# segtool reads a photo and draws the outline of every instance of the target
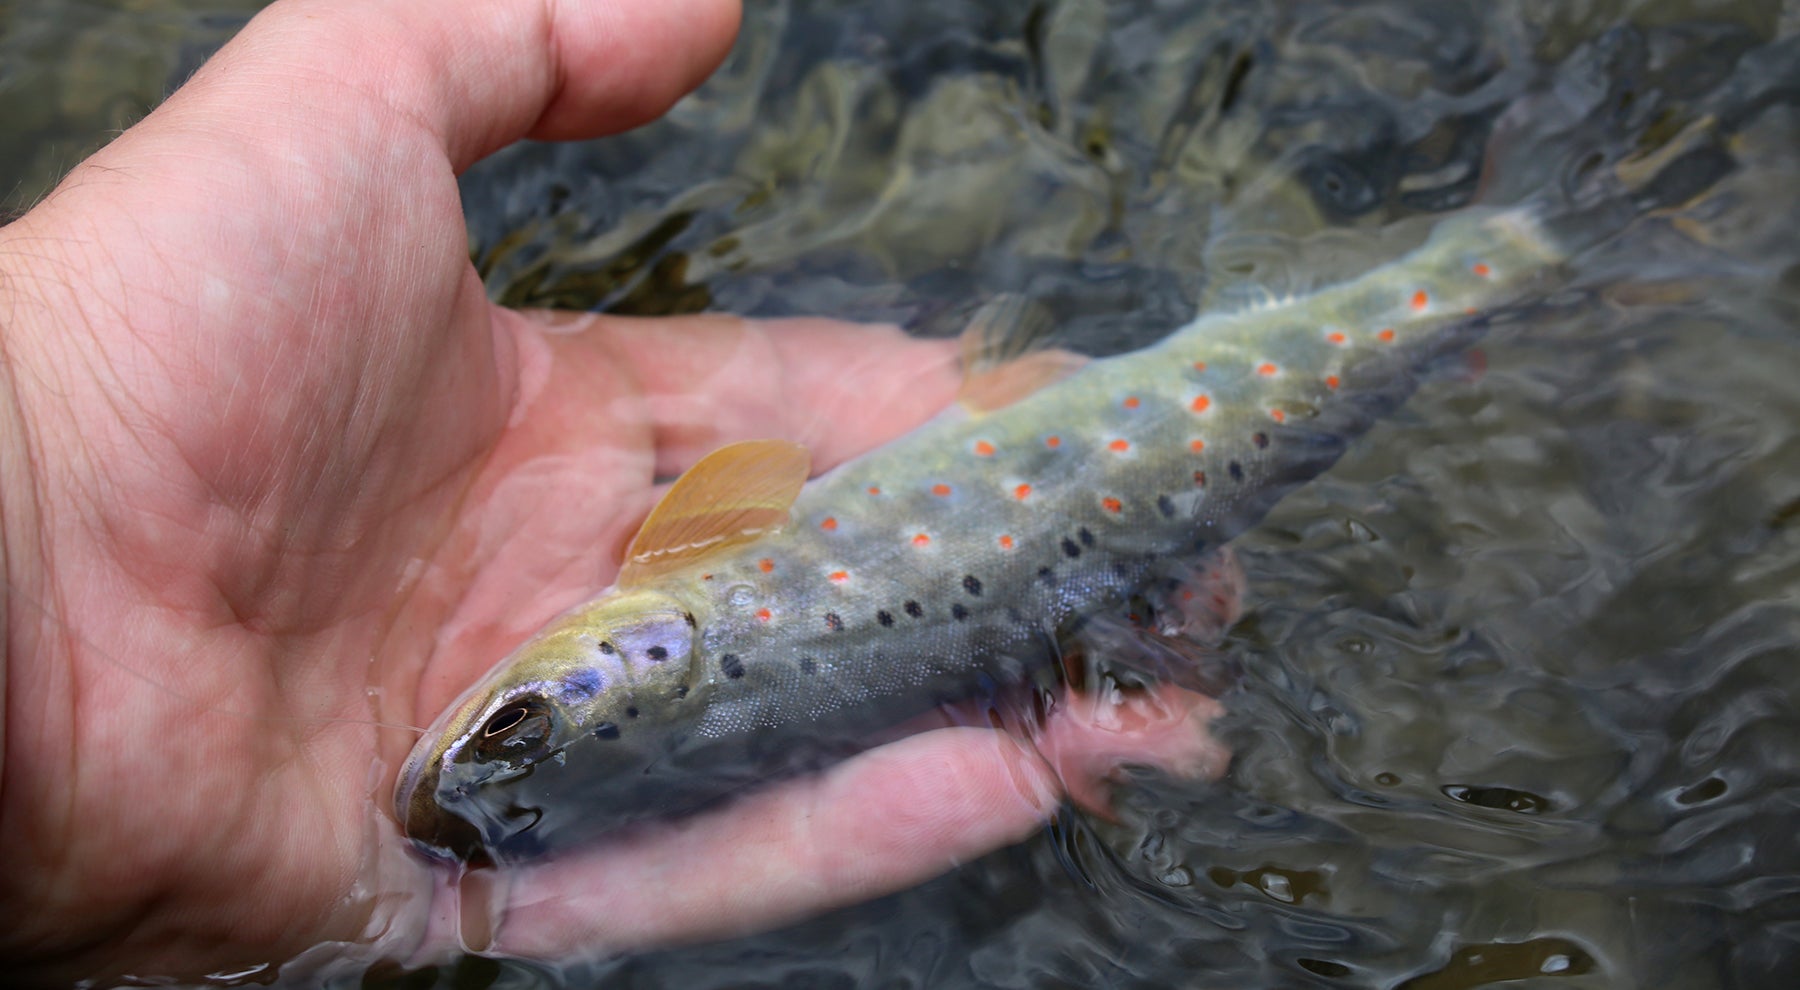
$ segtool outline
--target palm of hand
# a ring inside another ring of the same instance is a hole
[[[241,44],[218,58],[195,84],[76,173],[49,202],[7,234],[23,282],[66,291],[57,334],[11,335],[9,356],[37,484],[31,496],[44,569],[32,574],[19,527],[9,530],[15,598],[13,642],[60,660],[11,683],[7,831],[20,851],[61,868],[27,881],[56,889],[55,905],[12,933],[9,949],[87,952],[99,941],[117,965],[186,966],[228,941],[252,956],[361,933],[370,904],[343,896],[391,837],[370,808],[372,756],[391,769],[411,738],[375,729],[372,717],[418,725],[533,615],[541,601],[496,601],[491,589],[516,587],[541,597],[599,581],[607,536],[631,520],[593,509],[641,500],[656,468],[650,422],[620,422],[636,391],[596,342],[558,345],[489,306],[468,260],[453,170],[492,141],[433,131],[428,94],[403,93],[395,105],[360,91],[326,66],[259,66]],[[716,56],[731,19],[714,9],[712,49],[668,65],[662,87],[679,93]],[[62,736],[35,735],[20,710],[68,708]],[[276,18],[248,37],[302,43],[314,26]],[[593,372],[589,390],[548,388],[545,376]],[[282,95],[275,113],[253,115],[233,98]],[[179,904],[180,924],[145,910],[156,901]],[[68,915],[88,921],[86,936],[69,945]],[[247,881],[278,897],[244,898]],[[581,352],[550,367],[549,349]]]
[[[653,483],[722,442],[760,435],[801,439],[826,465],[906,429],[946,402],[955,386],[945,351],[889,332],[847,337],[809,320],[762,328],[726,318],[566,323],[492,308],[468,260],[454,171],[526,131],[547,137],[617,128],[653,114],[711,67],[734,23],[732,11],[698,0],[695,8],[587,14],[633,20],[634,32],[537,23],[488,9],[459,31],[500,49],[517,40],[518,65],[499,58],[494,92],[531,94],[522,104],[454,91],[460,47],[407,47],[407,31],[432,32],[433,4],[394,5],[386,30],[333,57],[329,21],[272,10],[155,116],[94,158],[0,243],[44,306],[13,313],[6,352],[34,485],[6,481],[12,654],[52,658],[8,677],[1,831],[15,854],[48,867],[0,879],[6,900],[38,906],[0,950],[44,955],[79,975],[266,962],[323,939],[360,939],[379,926],[403,953],[425,937],[434,873],[410,856],[378,801],[414,736],[373,724],[421,725],[533,626],[606,582],[616,553],[654,497]],[[983,832],[950,814],[893,842],[961,829],[972,852],[1000,843],[1056,800],[1046,784],[1015,784],[1011,798],[982,792],[963,813],[1011,807]],[[724,932],[707,891],[692,889],[621,939]],[[595,937],[581,903],[564,903],[521,946],[553,949]],[[951,801],[1031,761],[1008,754],[997,768],[918,782]],[[553,35],[554,64],[620,63],[584,83],[542,75],[529,55]],[[920,765],[888,763],[884,778],[898,808],[908,798],[894,777],[943,771],[943,759],[975,759],[966,741]],[[356,59],[397,52],[382,91],[357,87]],[[903,870],[838,896],[802,889],[792,899],[822,905],[905,883]],[[620,55],[624,37],[664,39],[649,54]],[[308,52],[307,66],[268,59],[270,48]],[[636,856],[634,869],[666,870],[667,857]],[[587,877],[619,876],[616,855]]]

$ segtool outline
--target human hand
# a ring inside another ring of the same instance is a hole
[[[1215,771],[1223,758],[1196,727],[1215,711],[1209,701],[1168,688],[1129,713],[1064,706],[1037,747],[976,727],[930,730],[711,813],[544,867],[492,872],[455,890],[445,870],[411,853],[386,807],[394,771],[421,726],[535,626],[609,581],[619,550],[667,477],[723,442],[771,435],[808,443],[822,468],[900,434],[948,403],[957,385],[953,359],[941,345],[806,319],[759,324],[718,316],[652,321],[510,312],[490,305],[469,262],[455,174],[518,137],[574,138],[623,129],[657,115],[723,57],[739,13],[727,0],[558,4],[322,1],[272,6],[162,107],[77,169],[42,205],[0,233],[0,494],[8,586],[0,834],[13,863],[0,879],[0,952],[41,982],[128,973],[189,975],[279,961],[321,942],[359,943],[367,954],[426,962],[460,946],[542,955],[615,950],[737,933],[905,887],[1031,832],[1064,796],[1066,774],[1091,782],[1122,759]]]

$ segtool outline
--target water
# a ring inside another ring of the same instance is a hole
[[[1486,986],[1727,988],[1800,986],[1800,664],[1800,391],[1800,257],[1791,187],[1800,175],[1800,14],[1792,5],[1709,3],[1044,4],[760,4],[722,74],[661,124],[609,142],[511,149],[465,178],[473,251],[495,299],[656,315],[709,309],[899,320],[921,334],[951,334],[983,299],[1021,292],[1055,311],[1064,343],[1095,354],[1136,348],[1197,311],[1318,285],[1400,252],[1431,215],[1573,179],[1585,151],[1677,129],[1733,71],[1768,93],[1731,148],[1750,168],[1705,200],[1579,260],[1569,289],[1481,344],[1479,361],[1437,368],[1414,398],[1237,544],[1250,577],[1247,611],[1224,645],[1244,672],[1222,732],[1238,753],[1227,779],[1202,787],[1141,775],[1113,824],[1068,814],[1035,838],[911,891],[767,935],[561,970],[476,960],[395,980],[398,986],[852,987]],[[236,25],[240,14],[145,4],[126,14],[60,2],[0,9],[0,86],[54,98],[0,101],[0,178],[22,203],[109,128],[122,126]],[[120,52],[99,71],[69,52]]]

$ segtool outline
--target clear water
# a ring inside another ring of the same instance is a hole
[[[1722,188],[1579,259],[1565,288],[1481,344],[1479,363],[1445,367],[1336,465],[1236,543],[1251,578],[1245,613],[1224,646],[1244,672],[1222,731],[1238,753],[1227,778],[1211,786],[1138,779],[1116,825],[1068,814],[1037,837],[909,892],[766,935],[562,971],[477,960],[396,980],[396,986],[893,987],[1786,987],[1800,985],[1800,563],[1800,210],[1800,9],[1773,3],[866,3],[758,4],[726,69],[664,122],[609,142],[512,148],[465,178],[473,252],[497,300],[651,314],[711,309],[898,320],[924,334],[954,334],[973,307],[1003,291],[1048,304],[1068,345],[1096,354],[1134,349],[1205,309],[1335,280],[1401,250],[1407,220],[1573,180],[1590,150],[1609,154],[1713,107],[1752,105],[1730,150],[1746,167]],[[243,5],[135,5],[131,11],[46,1],[0,8],[0,184],[19,206],[110,128],[122,126],[241,21]]]

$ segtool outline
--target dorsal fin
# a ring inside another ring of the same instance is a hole
[[[964,380],[957,399],[972,412],[990,412],[1010,405],[1069,376],[1088,362],[1084,357],[1062,349],[1044,346],[1055,323],[1043,305],[1018,294],[1003,294],[991,300],[978,309],[958,341]]]
[[[687,564],[779,529],[788,520],[788,512],[809,475],[810,455],[804,446],[781,440],[755,440],[726,445],[707,455],[680,476],[651,512],[629,546],[617,580],[620,588],[642,584]]]

